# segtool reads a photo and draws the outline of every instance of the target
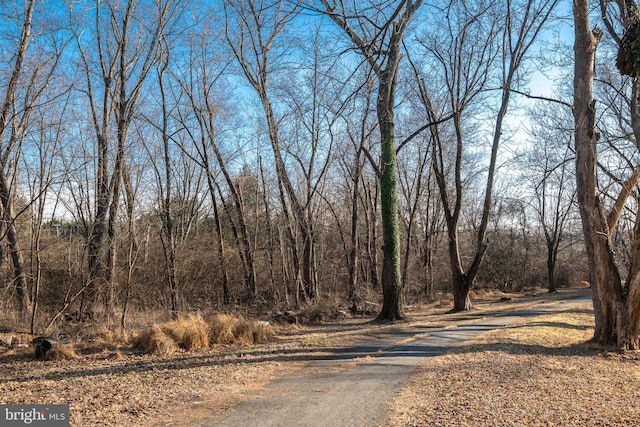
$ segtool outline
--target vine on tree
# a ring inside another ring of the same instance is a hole
[[[633,0],[624,0],[627,17],[627,24],[621,41],[616,59],[616,66],[622,75],[627,75],[635,78],[640,76],[640,12],[637,6]]]

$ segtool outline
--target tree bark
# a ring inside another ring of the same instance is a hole
[[[383,268],[382,272],[383,306],[377,319],[384,320],[399,320],[403,318],[402,307],[402,292],[400,246],[400,237],[397,196],[397,163],[395,135],[393,117],[394,87],[388,87],[396,82],[387,80],[391,76],[385,76],[380,79],[378,110],[378,118],[380,126],[382,151],[380,161],[382,166],[381,187],[381,217],[383,232]]]
[[[470,310],[473,308],[469,295],[469,292],[473,283],[466,275],[462,275],[454,277],[454,283],[458,284],[453,288],[454,306],[451,312],[458,312]]]
[[[598,188],[596,169],[597,142],[599,137],[595,127],[596,119],[596,102],[593,96],[593,85],[595,69],[595,54],[597,45],[602,35],[602,31],[596,27],[592,30],[589,24],[589,15],[588,0],[575,0],[573,9],[575,33],[574,104],[576,162],[577,196],[582,222],[592,287],[595,318],[594,341],[607,344],[616,344],[623,348],[629,346],[628,337],[625,328],[628,318],[623,300],[620,274],[616,266],[611,246],[609,230]]]
[[[557,246],[555,241],[550,241],[552,242],[547,242],[547,263],[548,285],[548,292],[553,293],[557,292],[557,283],[555,271],[556,270],[557,252]]]

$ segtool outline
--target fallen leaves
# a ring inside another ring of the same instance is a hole
[[[172,360],[163,357],[134,355],[124,356],[125,360],[93,360],[87,357],[81,361],[49,362],[34,362],[27,360],[16,360],[0,364],[0,404],[39,403],[53,404],[62,403],[70,405],[71,425],[78,426],[122,425],[137,426],[146,426],[164,418],[176,418],[185,408],[184,402],[189,403],[197,390],[211,402],[211,408],[215,409],[215,397],[236,395],[248,387],[242,384],[257,385],[267,381],[274,369],[280,366],[278,362],[253,362],[249,359],[240,363],[232,356],[222,356],[218,353],[195,353]]]
[[[638,372],[640,365],[637,360],[605,357],[600,350],[585,343],[592,333],[590,329],[593,317],[583,309],[570,312],[528,319],[522,324],[489,333],[474,342],[453,350],[447,354],[429,359],[411,385],[401,392],[393,403],[390,426],[626,426],[640,425],[640,379]]]

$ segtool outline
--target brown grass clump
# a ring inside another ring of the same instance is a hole
[[[275,331],[271,324],[267,322],[262,321],[254,322],[253,329],[253,343],[256,344],[266,343],[272,340],[275,335]]]
[[[274,329],[268,322],[260,321],[251,321],[243,318],[228,314],[217,314],[210,319],[209,338],[211,344],[238,344],[249,345],[263,343],[270,341],[275,335]]]
[[[238,320],[235,316],[228,314],[215,314],[209,322],[209,342],[212,344],[231,344],[235,341],[234,328]]]
[[[143,351],[145,353],[157,355],[166,355],[174,353],[178,348],[175,342],[171,337],[164,333],[159,325],[154,324],[149,330],[142,334],[134,341],[133,346],[134,349]]]
[[[160,327],[164,333],[171,337],[179,347],[188,350],[193,350],[203,348],[207,348],[209,344],[208,335],[208,331],[209,327],[200,315],[190,315],[190,316],[161,324]]]
[[[233,334],[237,343],[246,345],[250,345],[254,343],[253,336],[253,327],[252,323],[244,319],[237,319],[237,321],[233,328]]]
[[[58,345],[54,346],[48,351],[46,353],[43,360],[51,361],[77,360],[81,358],[76,352],[73,346],[69,344],[65,345]]]
[[[147,331],[138,337],[133,344],[133,348],[148,353],[156,355],[166,355],[174,353],[179,348],[187,350],[193,350],[203,348],[207,348],[209,344],[208,333],[208,324],[198,315],[191,315],[187,317],[154,325]]]
[[[273,327],[268,322],[252,321],[229,314],[217,314],[212,316],[208,323],[199,315],[194,315],[154,325],[147,331],[134,340],[133,349],[156,355],[168,355],[180,348],[187,350],[206,348],[211,344],[237,344],[248,345],[269,342],[275,334]]]

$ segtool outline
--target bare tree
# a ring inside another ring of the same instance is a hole
[[[530,205],[542,230],[546,244],[547,254],[547,271],[549,292],[557,292],[556,266],[568,220],[575,204],[575,181],[572,171],[568,169],[574,157],[572,132],[568,134],[568,128],[565,124],[567,118],[565,114],[559,114],[555,106],[553,110],[543,110],[542,114],[536,117],[532,134],[534,150],[528,153],[520,166],[525,182],[529,182],[533,191],[533,195]],[[564,113],[569,113],[567,108]]]
[[[434,58],[441,68],[446,92],[439,96],[427,84],[426,79],[417,72],[420,94],[429,121],[438,122],[444,119],[445,108],[453,112],[453,130],[444,128],[440,124],[430,127],[432,150],[432,165],[445,216],[448,236],[448,250],[450,262],[454,297],[454,310],[464,310],[472,307],[467,294],[478,272],[486,247],[479,246],[471,266],[465,266],[462,262],[459,231],[459,225],[463,207],[463,198],[465,183],[463,168],[465,160],[465,132],[462,119],[463,112],[471,116],[473,103],[485,90],[496,53],[495,41],[496,37],[495,29],[496,21],[490,15],[490,10],[483,4],[478,4],[473,8],[465,2],[458,4],[457,10],[448,12],[454,16],[443,23],[445,39],[441,40],[435,31],[418,40]],[[449,179],[453,179],[453,190],[449,189]],[[440,101],[440,96],[448,101]],[[452,165],[448,165],[450,157]]]
[[[423,44],[441,66],[448,91],[450,111],[454,112],[453,121],[455,144],[454,189],[450,194],[447,184],[444,149],[442,135],[438,130],[432,130],[434,170],[445,212],[449,241],[449,255],[451,267],[454,301],[453,312],[471,309],[471,302],[468,296],[477,276],[487,249],[486,235],[490,217],[492,212],[493,192],[499,149],[512,90],[518,85],[518,73],[541,30],[558,2],[554,0],[531,0],[519,1],[511,0],[506,3],[505,15],[491,3],[464,1],[449,4],[442,40],[437,34],[427,34],[430,44]],[[468,267],[463,264],[461,256],[458,230],[464,192],[462,172],[466,134],[462,120],[463,114],[470,115],[472,104],[489,86],[491,74],[496,69],[501,94],[494,126],[481,214],[477,225],[475,250]],[[424,81],[420,80],[421,96],[432,121],[442,120],[438,108]],[[498,22],[502,28],[502,32],[498,33]],[[501,61],[495,64],[494,58]]]
[[[610,214],[606,215],[597,174],[597,145],[600,136],[596,128],[596,103],[593,93],[596,49],[604,33],[598,27],[590,28],[589,13],[589,4],[587,0],[575,0],[573,9],[575,34],[574,105],[577,192],[589,264],[595,319],[594,341],[605,343],[614,343],[622,349],[640,349],[640,230],[640,222],[637,214],[634,230],[629,269],[625,284],[622,279],[620,270],[616,263],[612,244],[611,233],[637,179],[635,171],[623,186]],[[637,52],[629,49],[631,41],[637,43],[636,31],[639,13],[634,1],[621,1],[617,3],[628,33],[621,39],[614,32],[608,17],[607,5],[601,1],[602,13],[608,30],[621,45],[617,64],[623,73],[637,76]],[[637,82],[633,82],[631,113],[634,130],[639,122],[634,118],[638,111]],[[624,57],[630,61],[630,69],[624,66]]]
[[[230,0],[224,2],[225,10],[225,33],[230,47],[245,77],[258,96],[265,116],[271,146],[274,157],[282,207],[287,215],[290,207],[297,229],[300,233],[303,244],[302,257],[297,249],[294,231],[289,227],[287,231],[292,247],[297,289],[301,289],[305,299],[315,300],[317,291],[317,285],[313,247],[313,228],[306,215],[305,204],[300,198],[289,175],[285,161],[283,157],[279,126],[279,120],[276,116],[270,91],[271,72],[274,65],[273,59],[283,54],[278,45],[279,38],[290,21],[298,12],[296,5],[291,2],[282,0],[271,3],[260,1],[240,1]]]
[[[165,33],[171,33],[170,27],[178,12],[178,2],[171,0],[156,2],[145,2],[130,0],[122,2],[97,0],[90,16],[77,16],[80,12],[71,10],[75,36],[85,81],[84,92],[90,112],[97,148],[97,169],[95,173],[95,206],[91,223],[87,224],[88,234],[88,279],[94,291],[101,289],[106,291],[105,302],[108,315],[112,304],[116,267],[116,247],[117,218],[125,168],[129,130],[148,76],[159,59],[158,47]],[[85,27],[90,29],[89,35],[85,34]]]
[[[16,28],[20,28],[20,33],[15,35],[16,45],[7,49],[11,54],[11,58],[7,60],[9,66],[2,98],[0,100],[0,197],[4,234],[8,240],[14,273],[14,284],[20,313],[24,315],[30,302],[23,251],[15,222],[20,213],[15,208],[17,170],[20,156],[20,148],[30,126],[33,112],[39,105],[49,85],[61,58],[61,54],[68,42],[57,37],[56,27],[41,28],[38,38],[46,41],[46,46],[34,40],[33,25],[35,0],[29,0],[22,6],[16,5],[15,15],[18,20]]]
[[[406,30],[413,17],[422,4],[422,0],[412,1],[401,1],[393,4],[379,5],[348,5],[342,2],[322,0],[322,12],[341,28],[353,46],[364,58],[378,80],[378,89],[376,106],[381,142],[380,168],[379,173],[381,192],[380,196],[383,234],[383,251],[384,255],[382,276],[383,298],[383,307],[377,319],[384,320],[398,320],[403,318],[400,248],[400,237],[397,192],[397,160],[395,126],[396,87],[401,59],[402,44]]]
[[[160,94],[160,120],[156,125],[159,131],[162,144],[161,156],[162,160],[162,166],[157,165],[155,156],[151,154],[151,161],[154,166],[158,190],[158,197],[162,232],[160,238],[162,244],[165,261],[165,273],[170,296],[172,318],[176,319],[179,313],[178,300],[178,283],[176,271],[176,232],[174,207],[176,203],[173,197],[174,186],[172,179],[175,167],[171,158],[172,135],[169,130],[171,123],[171,114],[176,104],[170,105],[168,98],[166,77],[170,58],[169,46],[163,43],[162,56],[157,66],[157,81]]]

